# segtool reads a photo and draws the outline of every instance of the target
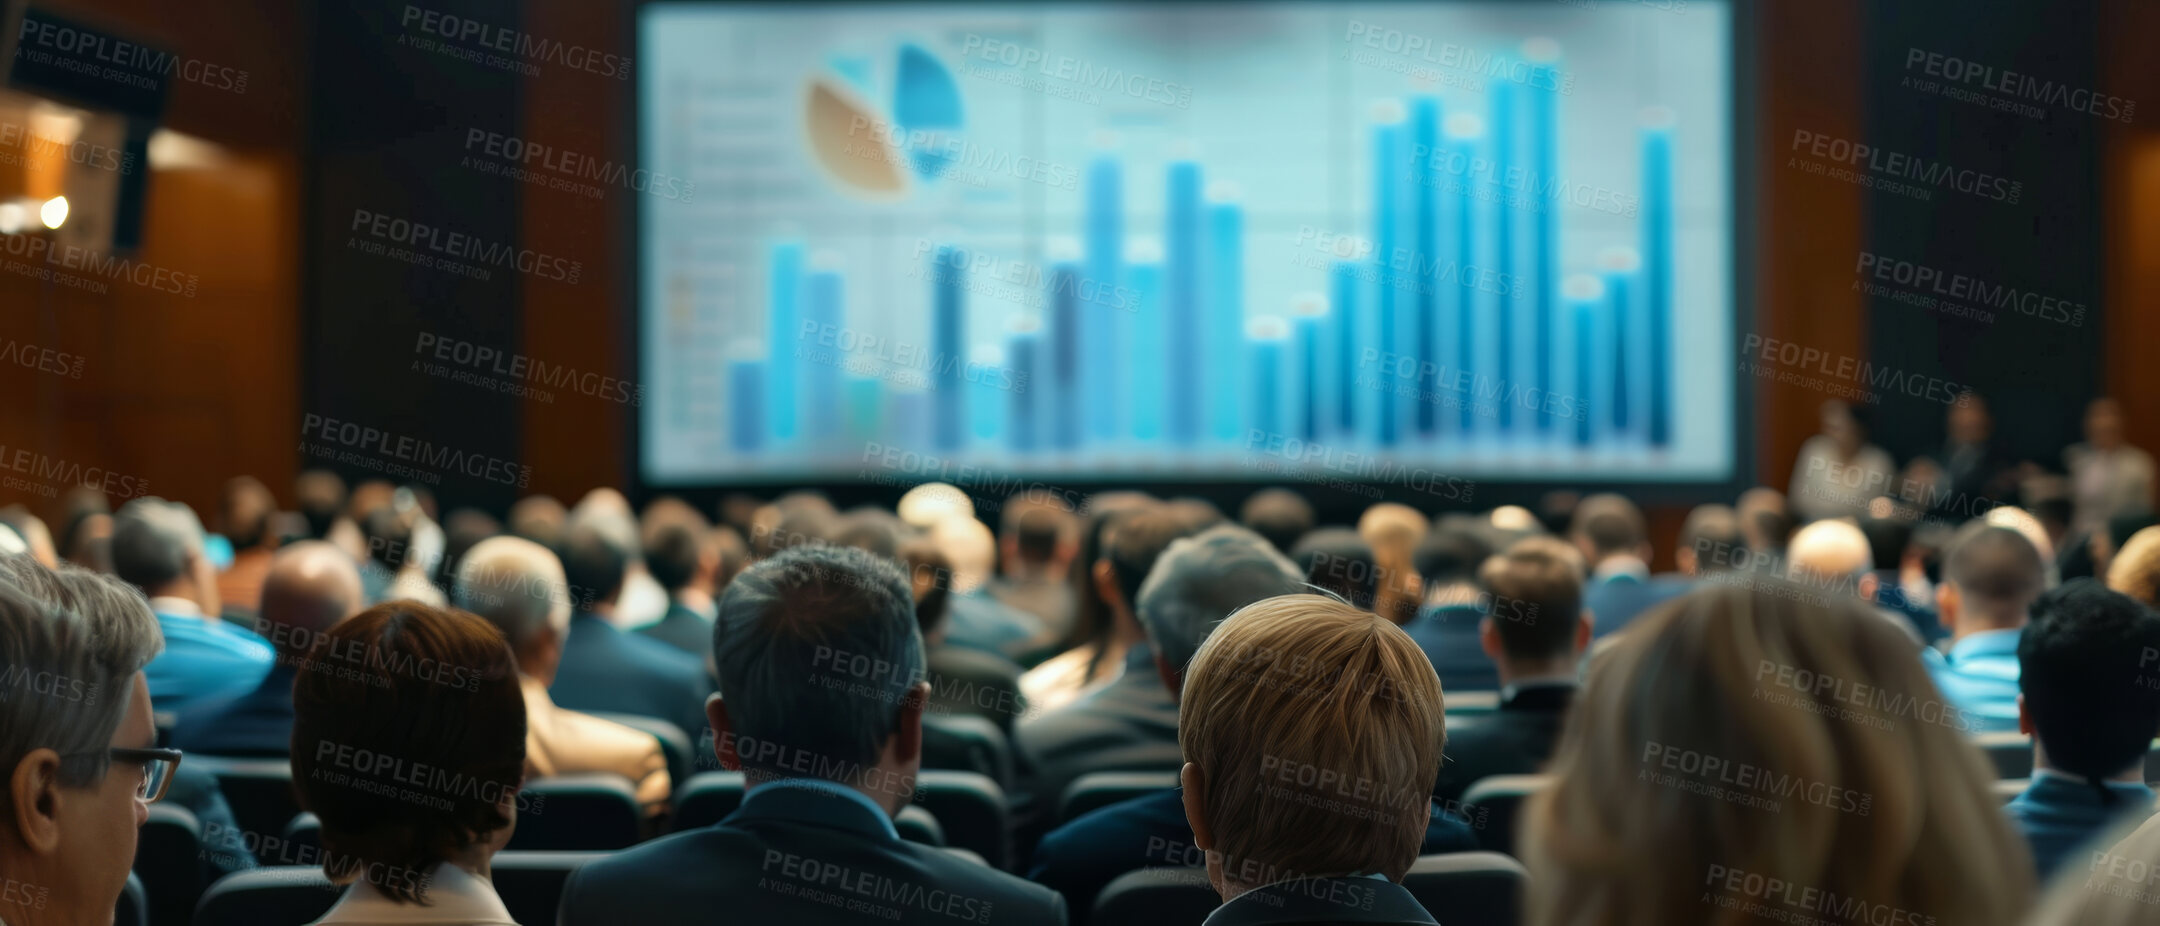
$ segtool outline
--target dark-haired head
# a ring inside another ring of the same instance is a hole
[[[2021,730],[2037,737],[2047,767],[2097,783],[2138,769],[2160,724],[2160,616],[2140,603],[2089,578],[2067,583],[2040,596],[2018,644]]]
[[[1379,569],[1373,549],[1356,530],[1342,527],[1327,527],[1308,532],[1292,549],[1290,557],[1305,574],[1307,583],[1334,595],[1361,609],[1370,610],[1374,607],[1378,583]]]
[[[435,865],[481,863],[510,839],[525,762],[526,712],[512,652],[502,633],[486,621],[463,611],[435,608],[407,599],[380,604],[330,628],[321,647],[320,671],[301,671],[294,685],[293,776],[303,807],[321,818],[325,874],[340,885],[362,877],[398,903],[422,903]]]

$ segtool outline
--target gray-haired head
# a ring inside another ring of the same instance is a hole
[[[155,497],[142,497],[128,502],[114,516],[110,550],[115,573],[122,579],[151,595],[171,584],[190,575],[194,559],[204,554],[204,532],[199,519],[187,506]]]
[[[714,631],[714,661],[737,752],[746,773],[756,777],[812,776],[852,782],[865,769],[875,767],[913,687],[924,677],[924,654],[907,577],[894,563],[855,548],[813,545],[791,548],[753,565],[731,582],[720,601]]]
[[[31,751],[49,747],[62,756],[61,781],[68,787],[84,787],[101,779],[109,764],[106,750],[127,713],[133,677],[164,647],[160,629],[143,595],[118,579],[70,566],[48,569],[26,554],[0,556],[0,664],[8,670],[0,678],[0,774],[11,774]],[[8,798],[0,791],[0,809],[7,808]]]
[[[1216,625],[1247,604],[1267,598],[1307,592],[1302,572],[1262,536],[1237,525],[1221,524],[1195,535],[1174,540],[1157,560],[1140,588],[1137,611],[1155,655],[1163,664],[1181,672]]]
[[[572,613],[572,602],[563,564],[550,550],[529,539],[506,535],[488,538],[473,546],[460,561],[455,578],[453,598],[456,605],[489,621],[505,634],[514,652],[523,654],[527,645],[548,629],[560,638],[567,637]]]

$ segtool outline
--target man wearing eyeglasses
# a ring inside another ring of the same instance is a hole
[[[51,922],[105,922],[125,885],[148,804],[164,796],[181,754],[156,747],[148,685],[143,669],[163,645],[156,621],[142,597],[116,579],[67,567],[57,572],[7,569],[0,587],[0,774],[0,921],[19,926]]]

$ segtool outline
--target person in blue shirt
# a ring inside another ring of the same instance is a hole
[[[2095,837],[2130,817],[2146,817],[2154,811],[2155,792],[2144,783],[2144,760],[2160,718],[2160,615],[2091,579],[2077,579],[2041,596],[2015,649],[2019,667],[2018,730],[2036,738],[2032,784],[2004,807],[2013,824],[2028,840],[2041,878],[2047,878]]]
[[[1929,671],[1948,704],[1959,712],[1967,732],[2007,732],[2018,728],[2019,663],[2017,657],[2018,638],[2027,620],[2027,609],[2044,588],[2046,572],[2040,552],[2021,533],[2008,528],[1976,523],[1963,528],[1950,544],[1936,596],[1937,611],[1951,641],[1947,653],[1930,648],[1921,651]]]
[[[264,638],[221,619],[216,570],[207,553],[200,521],[186,506],[146,496],[130,502],[115,514],[109,554],[116,574],[146,595],[164,636],[164,649],[145,669],[154,712],[169,718],[176,727],[196,722],[257,688],[273,667],[274,650]]]

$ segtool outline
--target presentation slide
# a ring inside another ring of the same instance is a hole
[[[981,478],[984,473],[1088,481],[1519,480],[1725,481],[1735,465],[1731,9],[1705,0],[1569,2],[999,4],[647,4],[639,15],[639,161],[661,184],[639,202],[642,476],[659,486]]]

